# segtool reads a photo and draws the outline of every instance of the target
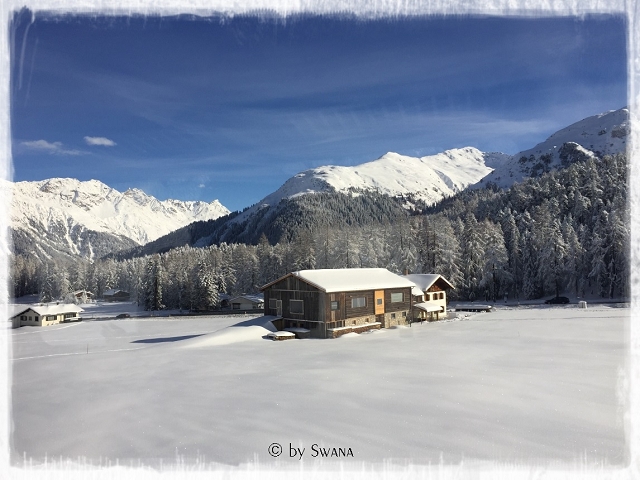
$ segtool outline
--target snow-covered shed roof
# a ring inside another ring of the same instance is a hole
[[[78,306],[74,304],[57,304],[55,305],[21,305],[22,308],[15,309],[12,316],[16,316],[21,314],[29,310],[32,310],[39,315],[55,315],[69,313],[79,313],[85,311]]]
[[[424,292],[437,282],[439,282],[441,288],[449,288],[454,289],[456,288],[440,274],[410,274],[402,276],[406,278],[411,281],[417,286]]]
[[[327,293],[367,290],[398,288],[414,287],[414,283],[383,268],[353,268],[349,269],[330,269],[304,270],[293,272],[261,288],[264,289],[290,275],[297,277]]]

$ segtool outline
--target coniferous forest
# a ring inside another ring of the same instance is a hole
[[[339,193],[302,196],[300,202],[286,200],[279,206],[280,216],[262,220],[262,228],[252,228],[253,236],[201,247],[186,244],[162,253],[124,257],[113,256],[92,261],[64,256],[42,259],[24,254],[12,255],[11,284],[14,296],[39,293],[41,302],[69,298],[69,292],[85,289],[99,296],[112,287],[132,292],[130,297],[149,310],[163,309],[208,310],[217,307],[221,293],[235,294],[256,292],[259,287],[293,270],[321,268],[383,267],[397,273],[440,273],[457,288],[449,296],[460,299],[534,299],[553,295],[621,297],[629,296],[629,221],[626,155],[619,155],[582,159],[562,169],[543,172],[503,191],[491,186],[462,192],[433,206],[409,210],[401,207],[408,199],[391,199],[374,193],[354,194],[360,207],[354,208],[353,197]]]

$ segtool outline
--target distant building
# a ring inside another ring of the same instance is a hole
[[[13,328],[24,326],[44,326],[56,324],[64,322],[81,321],[80,313],[84,311],[83,309],[74,304],[57,304],[55,305],[24,305],[14,306],[13,313],[11,319]]]
[[[229,295],[225,293],[221,293],[220,295],[219,293],[219,298],[220,308],[224,308],[223,309],[231,307],[230,300],[231,299],[230,295]]]
[[[92,301],[94,295],[93,293],[86,290],[78,290],[71,293],[76,298],[78,302]]]
[[[417,288],[413,290],[414,310],[414,317],[417,319],[433,319],[434,313],[437,320],[440,315],[446,315],[447,311],[447,290],[454,289],[454,286],[441,275],[437,274],[409,274],[402,276],[415,284]]]
[[[240,295],[228,300],[232,310],[255,310],[264,308],[264,300],[263,295]]]
[[[130,293],[119,289],[111,289],[103,292],[103,297],[104,301],[110,302],[123,301],[130,301]]]
[[[322,338],[334,338],[349,332],[359,332],[407,323],[411,311],[413,282],[382,268],[356,268],[352,269],[334,269],[304,270],[290,273],[262,287],[264,295],[265,314],[281,317],[273,322],[282,330],[286,328],[300,328],[309,329],[311,337]]]

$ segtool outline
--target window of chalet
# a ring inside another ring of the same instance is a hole
[[[406,317],[407,316],[407,312],[405,311],[402,312],[402,317]]]
[[[269,308],[272,309],[276,309],[277,307],[277,299],[273,298],[270,298],[269,301]]]
[[[442,291],[439,295],[440,300],[441,299],[444,299],[444,294]]]
[[[377,298],[376,300],[376,304],[378,305],[382,305],[383,303],[383,299],[381,298]]]
[[[403,298],[403,293],[401,292],[399,293],[391,293],[391,302],[394,303],[400,303],[404,301]]]
[[[304,313],[304,309],[303,300],[290,300],[290,313],[293,314],[302,314]]]
[[[48,321],[52,321],[56,319],[56,316],[54,315],[51,315],[47,316],[46,320]]]
[[[365,307],[366,305],[366,298],[364,297],[355,297],[351,299],[352,307],[352,308],[356,308]]]
[[[331,310],[337,310],[339,309],[339,305],[338,301],[331,301]]]
[[[391,314],[391,319],[395,319],[396,318],[396,314],[394,313]]]
[[[429,293],[424,294],[426,295],[426,300],[429,301],[431,300],[431,294]]]

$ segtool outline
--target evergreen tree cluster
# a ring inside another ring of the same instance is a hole
[[[553,170],[539,177],[528,179],[505,190],[466,191],[429,209],[428,215],[442,214],[456,224],[466,265],[463,292],[477,294],[484,286],[493,285],[494,265],[498,294],[507,293],[522,298],[539,298],[546,295],[564,292],[577,296],[593,294],[605,297],[629,296],[629,222],[627,168],[626,155],[619,154],[600,158],[588,158],[560,170]],[[478,233],[479,224],[499,226],[492,236]],[[488,243],[483,248],[477,237],[484,236]],[[487,279],[487,267],[491,270],[491,283]],[[483,262],[480,258],[485,258],[483,274],[479,273]]]

